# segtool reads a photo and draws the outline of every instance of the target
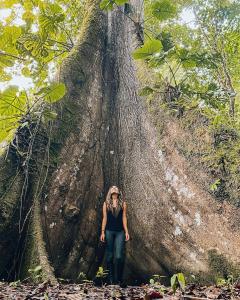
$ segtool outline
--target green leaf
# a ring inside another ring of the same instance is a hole
[[[183,273],[176,273],[178,274],[174,274],[171,278],[171,286],[173,290],[174,294],[175,293],[178,286],[179,286],[183,289],[184,289],[186,284],[185,282],[185,278]]]
[[[156,283],[155,282],[154,279],[150,279],[149,283],[152,284]]]
[[[21,36],[18,40],[19,46],[23,52],[31,53],[31,55],[37,59],[39,58],[38,55],[40,56],[41,50],[43,48],[44,42],[38,34],[33,34],[29,33],[31,34],[25,34]]]
[[[28,10],[24,12],[22,16],[22,19],[26,21],[26,22],[30,22],[30,23],[34,21],[35,17],[35,15],[30,11]]]
[[[171,280],[171,286],[173,290],[173,291],[175,294],[178,284],[177,274],[175,274],[171,277],[170,282]]]
[[[219,180],[218,178],[214,183],[210,185],[210,189],[213,191],[217,190],[218,186],[221,182],[220,178]]]
[[[23,94],[19,94],[22,96],[20,98],[18,92],[18,87],[13,85],[11,86],[10,86],[2,92],[0,94],[0,115],[4,117],[13,117],[13,116],[22,114],[25,112],[26,100],[26,96],[25,98]]]
[[[2,117],[0,117],[0,143],[5,142],[9,142],[13,139],[15,131],[16,131],[18,122],[17,124],[14,119],[15,118],[11,119],[5,119]],[[0,153],[2,152],[1,150],[2,144],[0,147]]]
[[[112,0],[102,0],[100,4],[100,8],[103,10],[112,10],[113,8],[113,6],[115,2]]]
[[[180,285],[182,289],[184,289],[186,285],[185,278],[183,273],[177,273],[178,280]]]
[[[28,67],[23,67],[21,71],[22,74],[26,77],[31,77],[31,73]]]
[[[192,68],[196,67],[196,62],[194,60],[190,59],[185,59],[187,60],[183,60],[182,63],[183,67],[188,68]]]
[[[14,64],[14,59],[11,57],[7,55],[0,55],[0,68],[8,67],[12,67]]]
[[[36,95],[42,95],[42,96],[46,102],[53,103],[59,100],[64,96],[66,92],[66,88],[64,83],[53,83],[47,87],[42,88],[42,89],[35,94]]]
[[[127,0],[115,0],[115,3],[118,5],[123,5],[129,1]]]
[[[142,96],[147,96],[153,93],[154,91],[151,87],[147,86],[141,89],[139,95]]]
[[[136,49],[133,53],[134,60],[135,59],[143,59],[148,58],[154,54],[155,54],[161,51],[162,47],[162,45],[161,41],[156,39],[151,39],[153,40],[149,40],[140,48]]]
[[[154,16],[161,21],[168,20],[166,19],[174,18],[176,15],[177,9],[175,5],[169,0],[158,0],[160,1],[156,1],[152,6],[152,15]]]

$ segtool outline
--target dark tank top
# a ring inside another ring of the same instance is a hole
[[[119,231],[124,230],[122,219],[123,213],[123,209],[121,208],[119,212],[117,217],[116,217],[113,215],[111,210],[108,210],[107,213],[107,221],[106,228],[104,228],[108,230]]]

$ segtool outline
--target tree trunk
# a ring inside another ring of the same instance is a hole
[[[34,202],[32,229],[38,231],[35,248],[30,246],[27,252],[35,255],[24,255],[21,270],[38,261],[47,270],[44,276],[53,280],[52,264],[56,277],[77,279],[80,272],[85,272],[89,278],[93,277],[103,260],[103,253],[99,252],[99,240],[103,200],[110,185],[118,185],[124,192],[128,205],[128,224],[131,240],[126,243],[126,261],[125,276],[128,281],[145,280],[152,274],[170,275],[177,271],[183,271],[186,275],[192,273],[208,280],[212,280],[215,273],[224,274],[237,270],[240,254],[239,246],[240,238],[238,221],[239,209],[226,203],[219,204],[204,188],[210,180],[199,165],[192,165],[176,147],[178,140],[187,139],[191,144],[191,134],[181,129],[177,120],[159,113],[156,120],[149,111],[144,98],[138,96],[139,83],[136,76],[137,68],[130,54],[142,42],[142,35],[139,24],[142,19],[143,2],[139,0],[130,0],[130,12],[124,11],[124,7],[116,9],[107,15],[99,10],[99,1],[92,0],[76,46],[59,70],[58,80],[65,82],[68,92],[62,101],[56,105],[58,119],[51,130],[48,163],[42,174],[35,175],[32,186],[28,188],[27,199],[28,203]],[[1,235],[0,246],[8,255],[6,263],[0,257],[0,264],[2,275],[6,276],[5,268],[9,266],[13,255],[13,242],[17,234],[17,228],[13,227],[12,231],[1,222]],[[24,175],[20,173],[6,194],[1,193],[3,199],[2,206],[11,201],[11,212],[18,208],[18,200]],[[15,161],[13,149],[2,165],[8,170],[13,170],[17,167],[9,162]],[[158,140],[159,133],[156,124],[160,117],[164,120],[163,132]],[[39,208],[41,208],[42,234],[39,230]],[[45,154],[38,154],[37,161],[44,162]],[[8,213],[8,225],[13,221],[12,213]],[[29,203],[24,211],[25,216],[31,207]],[[27,258],[35,256],[28,262]]]

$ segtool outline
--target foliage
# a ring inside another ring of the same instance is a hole
[[[162,49],[162,45],[160,40],[154,39],[153,40],[149,40],[140,48],[134,51],[133,56],[136,59],[144,59],[152,56],[153,55],[158,53]]]
[[[219,276],[216,280],[216,285],[219,286],[223,286],[232,287],[234,283],[234,278],[232,274],[230,275],[229,276],[228,274],[227,279],[220,277]]]
[[[45,86],[35,93],[32,97],[25,91],[20,91],[17,86],[10,86],[0,93],[0,143],[6,142],[4,143],[10,142],[13,138],[17,128],[21,128],[25,126],[29,126],[36,118],[42,118],[42,121],[47,122],[54,119],[56,117],[56,113],[51,109],[49,107],[48,102],[50,104],[59,100],[64,96],[66,92],[65,85],[61,83],[50,83]]]
[[[158,291],[163,293],[167,290],[165,286],[162,284],[161,283],[161,278],[166,277],[167,277],[167,276],[156,274],[155,274],[152,276],[154,277],[149,280],[150,285],[151,285],[158,289]]]
[[[31,279],[35,282],[40,282],[42,277],[42,268],[39,264],[38,266],[34,267],[36,268],[30,269],[28,271],[30,274]]]
[[[93,280],[91,280],[87,279],[87,277],[85,273],[84,272],[80,272],[78,276],[78,280],[82,283],[88,284],[92,284],[93,282]]]
[[[63,97],[66,92],[64,83],[52,83],[53,75],[75,44],[85,11],[84,1],[65,1],[67,0],[43,1],[38,0],[32,1],[28,0],[24,1],[1,1],[0,8],[6,10],[6,17],[0,20],[0,81],[4,82],[7,88],[1,92],[0,101],[0,147],[4,146],[12,140],[16,131],[19,126],[27,125],[30,121],[29,115],[32,119],[36,118],[39,109],[42,105],[47,107],[45,115],[43,119],[47,120],[52,119],[55,113],[50,111],[51,109],[44,104],[45,101],[50,104],[59,100]],[[12,86],[11,83],[7,84],[12,78],[16,74],[20,76],[30,78],[34,85],[26,91],[16,86]]]
[[[16,287],[20,285],[21,283],[21,281],[19,280],[15,280],[17,281],[10,282],[9,285],[11,287]]]
[[[220,182],[220,179],[217,179],[212,185],[211,183],[210,189],[213,191],[217,189],[219,184],[220,184],[221,180]]]
[[[153,2],[151,9],[152,9],[152,15],[158,19],[158,20],[162,21],[166,20],[170,18],[174,18],[176,14],[177,10],[176,4],[170,0],[161,0]]]
[[[185,1],[176,4],[176,1],[166,0],[160,1],[147,1],[145,7],[146,20],[144,24],[146,39],[144,45],[132,54],[135,59],[147,59],[148,66],[154,69],[159,75],[160,81],[165,81],[179,89],[182,98],[186,101],[196,101],[211,109],[213,114],[215,109],[219,109],[228,108],[230,115],[235,115],[235,99],[239,90],[239,68],[237,67],[240,56],[240,49],[238,43],[239,37],[240,19],[237,14],[240,9],[240,5],[235,1],[218,1],[214,0],[208,1],[208,5],[203,1],[187,1],[187,7]],[[180,13],[185,9],[195,14],[195,26],[190,26],[183,24],[180,20]],[[156,38],[162,42],[162,48],[157,51],[145,51],[142,56],[136,54],[141,53],[153,43],[149,39],[155,41]]]
[[[103,278],[107,276],[108,272],[105,270],[104,270],[102,266],[100,266],[96,274],[96,277]]]
[[[6,89],[0,93],[0,142],[5,141],[10,141],[12,138],[15,130],[18,126],[22,116],[26,114],[27,108],[27,100],[25,92],[19,92],[18,87],[16,86],[10,86]]]
[[[234,274],[229,274],[228,273],[227,278],[224,278],[220,277],[216,278],[216,285],[220,287],[225,287],[230,290],[233,295],[235,285],[239,283],[239,279],[240,277],[239,275],[235,277],[235,276],[232,275]]]
[[[99,284],[100,282],[103,286],[104,281],[106,278],[109,272],[110,271],[106,269],[105,271],[104,269],[101,265],[98,269],[98,270],[95,277],[95,283]]]
[[[206,145],[204,152],[199,153],[198,148],[194,150],[207,170],[215,180],[209,187],[216,197],[231,199],[232,203],[239,205],[238,195],[240,178],[239,169],[239,154],[240,112],[239,108],[240,76],[238,64],[240,57],[239,41],[240,37],[240,20],[239,16],[240,6],[239,1],[222,0],[218,1],[214,0],[205,1],[201,0],[177,1],[159,1],[145,0],[145,20],[143,24],[145,39],[144,45],[133,52],[133,58],[137,60],[144,60],[145,65],[151,70],[152,78],[144,79],[145,85],[141,89],[139,94],[147,97],[150,104],[159,100],[159,107],[183,119],[183,123],[187,124],[189,114],[202,116],[207,122],[206,130],[212,138],[213,142]],[[155,51],[141,51],[154,40],[160,40],[162,47]],[[183,14],[192,16],[192,20],[183,22],[181,18]],[[169,7],[165,10],[172,13],[163,15],[164,7]],[[154,8],[159,5],[158,14],[154,13]],[[196,125],[190,127],[194,135]],[[194,118],[190,121],[195,123]],[[143,52],[142,56],[137,54]]]
[[[184,290],[186,285],[185,278],[183,274],[184,273],[176,273],[178,274],[174,274],[171,278],[171,286],[173,290],[174,294],[175,293],[178,287],[182,290]]]
[[[39,95],[46,101],[50,103],[53,103],[57,101],[62,98],[65,94],[66,91],[65,86],[63,83],[52,83],[51,85],[44,87],[34,94],[39,96]]]

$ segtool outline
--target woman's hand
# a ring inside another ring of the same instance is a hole
[[[126,237],[125,241],[127,241],[131,238],[130,237],[128,232],[125,232],[125,237]]]
[[[104,242],[105,242],[105,234],[106,233],[102,232],[100,238],[101,241]]]

